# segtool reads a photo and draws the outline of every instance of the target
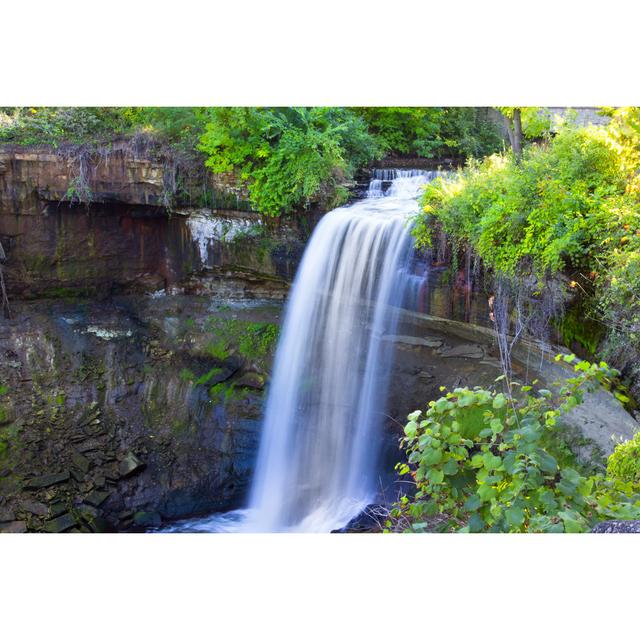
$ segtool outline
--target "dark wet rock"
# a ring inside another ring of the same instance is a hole
[[[76,468],[71,467],[70,473],[73,478],[77,482],[82,482],[85,476],[83,472]]]
[[[79,453],[74,453],[72,457],[72,462],[83,474],[87,473],[91,465],[91,463],[89,459]]]
[[[593,533],[640,533],[640,520],[612,520],[598,523],[592,530]]]
[[[73,515],[67,513],[45,523],[43,531],[50,533],[61,533],[76,525],[76,521]]]
[[[45,488],[68,481],[70,477],[69,471],[58,473],[50,474],[32,478],[25,483],[25,488],[37,490],[38,489]]]
[[[389,511],[386,506],[378,504],[370,504],[359,514],[350,520],[344,527],[332,531],[332,533],[374,533],[382,531],[385,521],[388,517]]]
[[[134,514],[133,518],[133,522],[134,526],[142,528],[158,527],[162,524],[162,519],[159,513],[155,512],[147,511],[139,511]]]
[[[133,521],[134,512],[130,510],[126,510],[118,513],[117,518],[119,522],[121,527],[127,529],[132,525]]]
[[[241,377],[234,381],[236,387],[240,387],[251,388],[261,390],[264,388],[265,384],[264,376],[258,373],[254,372],[247,372],[241,376]]]
[[[483,347],[477,344],[462,344],[451,347],[444,347],[437,352],[442,358],[461,358],[482,359],[485,354]]]
[[[400,345],[415,346],[422,346],[432,348],[440,347],[443,343],[442,339],[434,337],[425,337],[406,335],[384,335],[381,340],[395,343]]]
[[[93,490],[84,498],[84,502],[91,506],[98,507],[110,496],[109,492],[103,491]]]
[[[78,506],[75,510],[80,516],[84,521],[89,522],[98,516],[100,511],[96,508],[87,504],[83,504]]]
[[[49,507],[45,504],[36,501],[30,500],[22,501],[21,500],[20,507],[22,510],[37,516],[43,517],[49,515]]]
[[[131,452],[130,451],[120,463],[118,469],[119,473],[122,478],[127,478],[143,470],[146,466],[136,455]]]
[[[13,521],[15,518],[15,514],[14,510],[8,507],[4,506],[0,506],[0,523]]]
[[[107,520],[101,516],[97,516],[89,523],[89,527],[92,532],[97,533],[112,533],[116,532],[115,527]]]
[[[0,524],[0,533],[23,533],[27,532],[27,526],[26,522],[22,521],[12,521],[14,522],[4,523]]]
[[[56,518],[61,515],[68,511],[68,506],[62,502],[55,502],[49,505],[49,516],[52,518]]]
[[[19,439],[0,463],[0,494],[12,500],[1,505],[14,508],[23,500],[35,499],[48,505],[51,520],[70,512],[74,515],[86,496],[98,491],[110,496],[98,505],[102,516],[121,530],[130,529],[135,511],[156,511],[165,520],[236,508],[244,502],[257,452],[263,392],[250,386],[235,390],[235,381],[244,373],[268,371],[271,354],[247,361],[229,356],[238,338],[232,337],[223,360],[208,354],[206,346],[222,339],[214,328],[225,322],[248,324],[252,331],[260,324],[276,320],[281,307],[255,307],[239,314],[222,310],[212,325],[211,300],[178,297],[156,300],[128,297],[107,303],[43,302],[24,304],[25,312],[16,311],[16,318],[0,325],[0,348],[10,346],[29,367],[17,372],[0,357],[0,376],[17,395],[12,399],[25,421]],[[207,385],[193,385],[193,376],[199,377],[222,364],[232,376],[223,382],[222,393],[212,400]],[[106,326],[121,332],[132,331],[131,338],[105,341],[85,329],[89,326]],[[147,355],[148,340],[157,339],[156,352],[166,354],[157,358]],[[38,517],[25,519],[30,531],[38,526]],[[7,513],[7,523],[22,517],[21,513]],[[131,516],[119,521],[117,513],[131,511]],[[245,368],[235,372],[238,362]],[[61,389],[65,397],[57,399]]]
[[[100,449],[104,446],[104,442],[96,438],[90,438],[81,443],[77,446],[77,450],[82,453],[92,452]]]

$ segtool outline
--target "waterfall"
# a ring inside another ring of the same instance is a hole
[[[247,509],[185,526],[177,530],[255,531],[260,532],[291,531],[327,532],[343,526],[377,496],[377,464],[393,344],[382,337],[395,332],[398,310],[406,296],[408,284],[417,278],[409,273],[412,244],[408,223],[419,207],[415,196],[435,172],[387,170],[373,176],[368,198],[326,213],[312,234],[294,282],[285,315],[266,406],[261,443]],[[385,181],[388,189],[381,194]]]
[[[343,525],[376,497],[376,460],[391,353],[389,343],[380,339],[383,335],[394,332],[397,314],[394,310],[402,301],[406,280],[403,276],[412,249],[407,220],[417,210],[416,195],[428,178],[424,172],[405,172],[394,174],[387,197],[372,196],[349,207],[337,209],[325,215],[312,236],[295,279],[278,348],[266,410],[263,435],[249,503],[248,527],[258,531],[327,531]],[[378,188],[375,177],[369,193]]]

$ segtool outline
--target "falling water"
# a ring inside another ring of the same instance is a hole
[[[248,526],[257,531],[327,531],[343,525],[376,497],[376,455],[389,366],[389,343],[381,340],[382,335],[394,332],[397,307],[402,300],[405,280],[402,275],[412,247],[407,227],[408,218],[416,211],[416,194],[428,177],[422,172],[404,172],[392,180],[387,198],[369,198],[326,215],[315,230],[295,279],[275,363],[274,373],[267,404],[263,435],[250,500]]]
[[[391,353],[391,342],[380,338],[395,331],[397,309],[404,299],[412,244],[407,223],[417,210],[417,197],[421,185],[435,176],[423,171],[395,171],[374,176],[368,198],[326,214],[313,233],[294,282],[279,343],[266,408],[262,437],[248,509],[185,526],[181,530],[307,531],[328,532],[345,524],[377,496],[376,470]],[[385,181],[389,185],[380,197]]]

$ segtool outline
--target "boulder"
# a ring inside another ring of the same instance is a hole
[[[63,472],[54,474],[50,474],[29,479],[24,485],[25,488],[35,490],[52,486],[69,480],[70,476],[69,471],[65,471]]]
[[[84,473],[78,469],[74,467],[75,468],[71,468],[70,473],[76,482],[82,482],[84,478]]]
[[[48,506],[42,503],[32,500],[26,500],[19,503],[22,510],[37,516],[47,516],[49,512]]]
[[[26,522],[22,521],[14,521],[8,523],[0,524],[0,533],[24,533],[27,531]]]
[[[91,463],[89,459],[79,453],[74,453],[72,457],[72,462],[83,474],[87,473],[90,467]]]
[[[49,516],[52,518],[56,518],[61,515],[68,511],[68,506],[61,502],[55,502],[49,505]]]
[[[98,507],[110,496],[109,492],[96,490],[92,490],[84,499],[84,502],[94,507]]]
[[[121,477],[126,478],[131,476],[143,470],[146,466],[136,455],[131,452],[130,451],[120,463],[118,469]]]
[[[15,514],[14,510],[8,507],[4,506],[0,506],[0,523],[13,521],[15,518]]]
[[[43,531],[50,533],[61,533],[67,530],[76,525],[75,518],[71,514],[67,513],[45,523]]]
[[[135,527],[146,528],[154,527],[158,527],[161,525],[162,521],[160,514],[156,512],[148,511],[139,511],[134,514],[133,519],[133,523]]]
[[[116,531],[114,527],[110,522],[100,516],[96,516],[89,524],[90,529],[95,533],[113,533]]]

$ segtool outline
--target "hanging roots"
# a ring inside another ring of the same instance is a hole
[[[494,294],[489,301],[491,319],[494,325],[503,371],[508,381],[512,372],[512,355],[514,347],[525,337],[539,341],[543,353],[550,350],[550,322],[561,315],[564,305],[564,299],[560,285],[546,280],[541,287],[538,279],[532,276],[522,277],[508,277],[504,275],[497,275],[494,279]]]

